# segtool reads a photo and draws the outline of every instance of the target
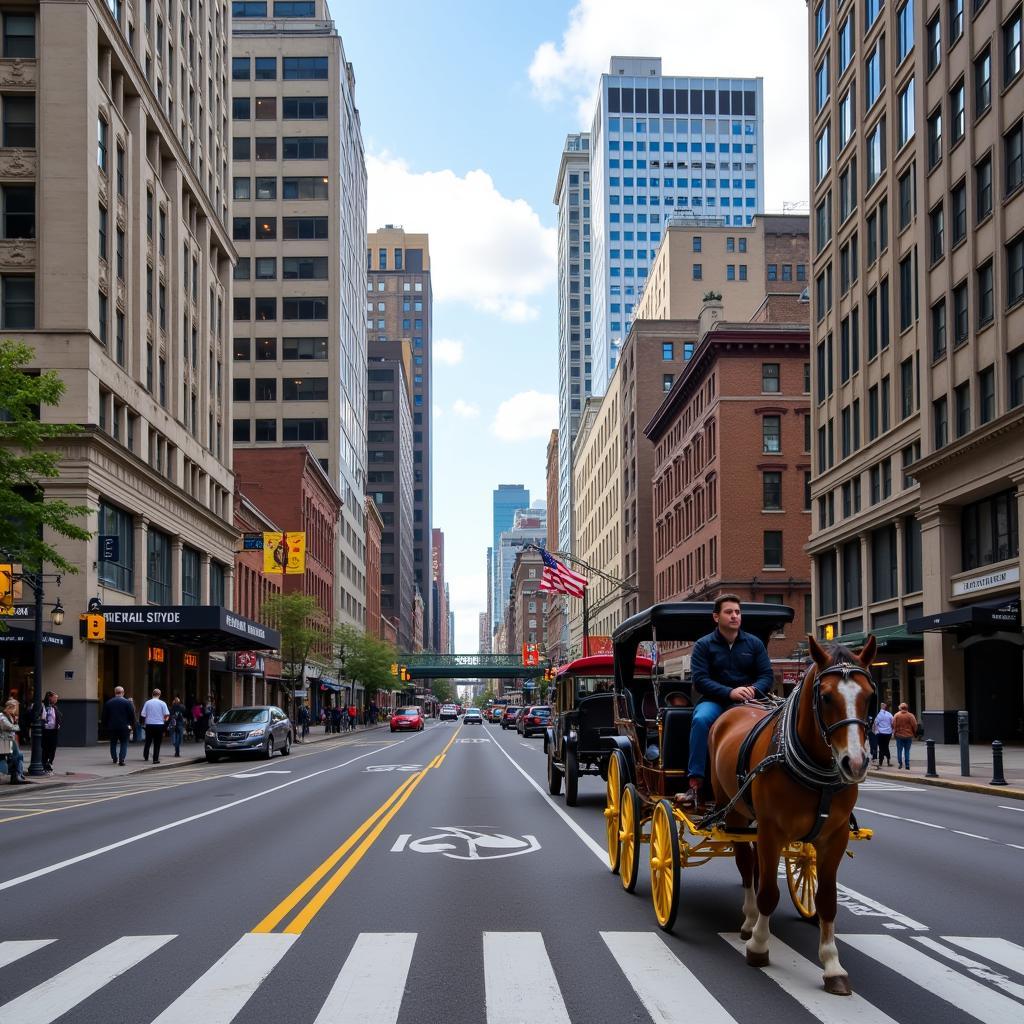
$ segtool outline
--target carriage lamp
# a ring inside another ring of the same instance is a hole
[[[59,627],[63,622],[65,610],[59,597],[51,612],[51,619],[54,626]]]

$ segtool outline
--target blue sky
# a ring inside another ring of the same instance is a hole
[[[498,483],[524,483],[535,497],[544,498],[545,449],[549,432],[557,423],[557,320],[553,191],[564,137],[589,125],[596,84],[612,53],[663,56],[665,73],[764,76],[766,103],[766,188],[768,210],[807,198],[806,6],[802,0],[720,0],[711,19],[706,5],[689,0],[526,0],[515,6],[488,0],[394,0],[389,4],[328,0],[352,65],[369,169],[369,229],[392,223],[430,234],[434,293],[434,525],[445,532],[446,568],[456,614],[456,651],[477,650],[478,614],[485,607],[485,552],[491,536],[491,492]]]

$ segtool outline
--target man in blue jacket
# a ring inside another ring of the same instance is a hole
[[[691,726],[689,757],[689,788],[682,800],[682,807],[698,809],[703,805],[700,796],[707,760],[708,735],[712,724],[727,708],[765,696],[771,689],[773,678],[771,664],[764,644],[760,639],[741,630],[742,613],[740,600],[734,593],[718,596],[712,612],[717,629],[697,641],[691,654],[691,675],[694,686],[701,699],[694,711]]]

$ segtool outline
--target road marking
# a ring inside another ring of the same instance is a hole
[[[571,1024],[541,933],[537,932],[485,932],[483,936],[484,972],[487,1024],[521,1024],[525,1021],[544,1021],[553,1024]]]
[[[423,766],[419,765],[388,764],[386,765],[374,765],[366,766],[362,771],[366,773],[414,772],[422,770]]]
[[[416,939],[416,933],[360,933],[314,1024],[393,1024],[398,1019]]]
[[[408,846],[408,850],[426,854],[439,853],[451,859],[475,861],[499,859],[536,852],[542,847],[534,835],[512,836],[495,831],[485,831],[450,825],[439,827],[440,831],[413,841]],[[465,847],[466,853],[451,852]]]
[[[175,935],[152,935],[148,936],[128,936],[120,938],[13,1000],[0,1007],[0,1024],[49,1024],[172,940]]]
[[[275,770],[252,771],[243,773],[233,774],[227,777],[244,779],[253,778],[260,778],[264,776],[275,775],[285,775],[293,773],[289,770],[285,770],[273,769]]]
[[[323,774],[340,769],[380,751],[369,751],[340,764],[316,771],[298,779],[288,781],[260,792],[181,819],[176,820],[105,846],[47,866],[9,880],[0,883],[0,891],[6,890],[74,865],[106,854],[110,852],[181,826],[228,810],[253,800],[260,799]]]
[[[837,883],[837,889],[839,896],[839,904],[856,916],[863,916],[884,917],[913,931],[929,931],[927,926],[881,903],[846,886]]]
[[[942,936],[944,941],[957,945],[1013,971],[1024,976],[1024,947],[1003,938],[995,938],[952,936]]]
[[[990,838],[960,830],[952,829],[952,832],[963,836],[991,842]]]
[[[709,1024],[735,1024],[734,1019],[672,952],[658,936],[652,933],[620,932],[600,932],[601,937],[655,1024],[689,1024],[695,1017]]]
[[[402,852],[411,837],[411,834],[401,834],[397,839],[391,848],[390,852],[395,853]]]
[[[1024,813],[1024,807],[1020,807],[1005,805],[996,805],[1001,809],[1013,811],[1020,813]]]
[[[936,824],[920,820],[909,818],[901,815],[884,812],[874,809],[865,807],[858,805],[855,809],[856,812],[865,812],[892,819],[916,824],[935,829],[946,830],[946,826]]]
[[[277,934],[255,935],[250,933],[245,935],[154,1020],[153,1024],[194,1024],[197,1020],[207,1024],[229,1024],[242,1009],[262,983],[291,947],[297,937]]]
[[[42,940],[28,940],[20,941],[16,940],[0,942],[0,969],[55,941],[50,939]]]
[[[822,986],[822,966],[801,956],[772,935],[769,941],[770,964],[760,970],[790,996],[821,1021],[826,1021],[830,1024],[895,1024],[892,1018],[857,994],[842,998],[826,993]],[[738,952],[745,956],[745,941],[736,933],[720,933],[721,937]]]
[[[1020,1017],[1021,1005],[954,970],[894,937],[882,935],[840,935],[841,940],[904,978],[911,978],[924,989],[985,1024],[1002,1024]]]
[[[926,937],[915,937],[915,941],[954,962],[966,968],[970,974],[1006,992],[1017,999],[1024,999],[1024,986],[1013,981],[986,965],[948,949],[933,939]]]
[[[1020,850],[1024,850],[1024,846],[1023,846],[1016,844],[1008,843],[1007,846]]]

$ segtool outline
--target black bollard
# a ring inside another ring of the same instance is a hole
[[[960,775],[966,777],[970,777],[969,725],[968,714],[966,711],[957,711],[957,718],[961,768]]]
[[[995,785],[1004,786],[1008,784],[1004,776],[1003,763],[1003,744],[998,740],[992,742],[993,762],[993,777],[989,785]]]
[[[926,771],[925,776],[931,778],[937,778],[938,774],[936,769],[935,750],[935,742],[932,738],[925,741],[926,751]]]

